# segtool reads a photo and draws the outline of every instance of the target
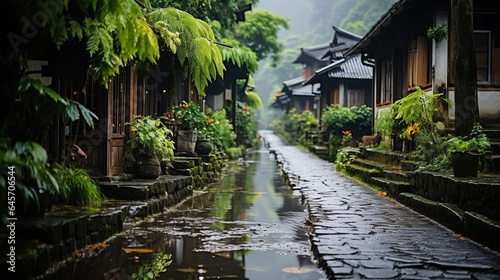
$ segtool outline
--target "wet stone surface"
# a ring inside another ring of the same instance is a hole
[[[124,232],[106,242],[107,246],[96,256],[64,263],[64,267],[45,279],[131,279],[132,273],[136,272],[142,263],[151,259],[154,251],[172,254],[172,263],[159,279],[247,279],[251,280],[274,279],[291,279],[314,280],[327,279],[325,272],[319,267],[314,259],[308,234],[313,228],[306,224],[309,215],[301,200],[284,182],[281,171],[267,149],[263,148],[250,154],[248,159],[235,162],[228,162],[222,181],[201,191],[195,191],[194,195],[175,207],[167,209],[161,214],[145,218],[142,222],[127,220],[124,224]],[[347,250],[341,253],[349,256],[358,249]]]
[[[287,176],[293,189],[299,191],[310,213],[310,220],[314,229],[311,238],[313,249],[320,263],[331,279],[500,279],[500,258],[498,254],[450,231],[426,217],[419,214],[391,199],[381,196],[375,191],[335,171],[333,164],[318,158],[297,147],[284,145],[278,137],[268,131],[261,131],[260,134]]]

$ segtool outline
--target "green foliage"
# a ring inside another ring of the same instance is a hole
[[[336,105],[331,105],[324,109],[322,116],[322,121],[324,128],[329,136],[329,156],[334,160],[337,156],[337,152],[342,145],[343,137],[345,131],[350,131],[352,135],[353,139],[359,139],[364,135],[371,133],[371,127],[372,109],[366,105],[362,105],[361,107],[354,106],[349,108]]]
[[[102,196],[98,187],[95,182],[91,179],[86,170],[78,168],[66,167],[62,165],[57,165],[54,169],[54,176],[59,185],[59,191],[53,194],[53,201],[57,204],[80,206],[88,206],[95,207],[99,206],[102,200]]]
[[[453,137],[447,141],[449,145],[449,150],[454,151],[463,151],[474,152],[484,156],[489,149],[491,148],[490,143],[487,137],[483,132],[480,124],[476,123],[473,128],[470,135],[464,137],[460,136]]]
[[[380,111],[379,116],[375,121],[374,131],[377,135],[378,132],[381,136],[391,136],[394,130],[395,126],[394,114],[391,109],[388,111]]]
[[[1,170],[0,183],[0,200],[3,205],[7,205],[7,191],[15,193],[16,200],[15,209],[16,216],[25,213],[28,209],[29,204],[39,208],[39,193],[56,193],[59,189],[59,185],[51,174],[47,164],[47,154],[44,148],[40,145],[34,142],[13,142],[9,139],[5,138],[0,138],[0,166]],[[1,214],[2,223],[6,226],[7,207],[3,207]],[[11,188],[9,182],[15,182],[15,188]]]
[[[4,116],[4,121],[1,125],[1,130],[2,134],[12,136],[14,141],[35,141],[40,143],[46,139],[48,132],[54,121],[60,116],[64,122],[74,121],[82,117],[93,128],[93,119],[97,119],[97,116],[87,109],[81,104],[70,99],[62,97],[52,89],[44,85],[38,80],[33,79],[27,76],[23,76],[19,81],[18,92],[5,94],[5,102],[9,104],[1,114]]]
[[[255,118],[255,112],[247,106],[239,102],[238,102],[236,106],[236,130],[241,142],[240,144],[244,145],[246,147],[251,147],[255,148],[256,144],[255,139],[256,141],[257,128]]]
[[[211,141],[217,149],[224,151],[229,154],[229,150],[234,147],[236,147],[236,135],[233,130],[233,126],[227,118],[226,111],[224,109],[217,111],[209,113],[209,118],[213,121],[207,126],[210,136],[211,134]]]
[[[146,19],[154,28],[158,32],[168,48],[177,55],[179,61],[183,66],[188,61],[187,69],[191,75],[200,94],[203,95],[208,82],[214,80],[217,75],[222,76],[225,69],[220,51],[214,43],[215,38],[212,30],[206,22],[195,18],[188,13],[174,8],[166,8],[162,9],[156,9],[146,14]]]
[[[359,148],[348,147],[344,147],[344,148],[338,150],[338,153],[336,154],[335,165],[336,170],[340,172],[345,172],[345,167],[346,165],[351,163],[352,161],[358,157],[359,156],[357,156],[360,152]]]
[[[231,63],[241,68],[246,67],[249,73],[249,74],[253,74],[257,71],[258,67],[258,58],[255,52],[249,48],[244,46],[240,46],[240,43],[236,40],[227,38],[220,41],[223,43],[231,46],[232,48],[217,45],[222,55],[223,60]]]
[[[288,113],[284,114],[281,118],[279,116],[272,121],[271,126],[277,135],[278,134],[287,144],[300,144],[306,147],[312,144],[310,139],[308,139],[307,134],[309,132],[316,129],[318,124],[317,120],[312,112],[308,111],[298,114],[293,107]]]
[[[148,280],[157,279],[160,275],[160,273],[167,271],[167,267],[172,263],[171,254],[167,254],[159,252],[154,255],[153,259],[149,262],[143,262],[139,268],[138,272],[132,274],[132,279],[144,280]]]
[[[326,130],[329,134],[342,135],[342,131],[350,131],[355,139],[361,138],[362,136],[371,132],[371,125],[372,111],[370,107],[363,105],[360,107],[355,106],[351,107],[343,107],[336,105],[331,105],[324,109],[322,116],[322,122]]]
[[[170,138],[172,134],[158,118],[156,120],[149,116],[134,116],[132,123],[127,123],[131,129],[131,136],[128,142],[133,152],[137,152],[145,154],[152,155],[162,158],[173,157],[173,152],[174,146],[173,142]]]
[[[242,157],[244,153],[242,152],[246,149],[245,148],[244,146],[240,146],[236,147],[232,147],[227,150],[226,151],[228,158],[232,160],[235,159],[241,158]]]
[[[433,39],[434,39],[438,42],[439,42],[447,38],[447,31],[448,27],[447,22],[446,22],[442,24],[434,27],[429,27],[429,29],[427,31],[427,37]]]
[[[165,8],[170,7],[186,11],[195,17],[203,20],[209,22],[212,27],[212,22],[216,21],[221,28],[230,32],[237,23],[235,13],[239,7],[240,7],[251,2],[254,4],[259,1],[237,0],[227,0],[223,1],[207,0],[190,0],[186,1],[170,0],[153,0],[152,3],[155,7]]]
[[[89,69],[94,78],[106,86],[110,78],[119,73],[119,68],[128,63],[131,59],[138,58],[143,61],[155,62],[159,57],[159,49],[156,36],[145,20],[142,10],[136,2],[131,0],[121,1],[106,1],[95,0],[91,1],[82,1],[73,3],[70,9],[68,4],[58,5],[59,9],[57,14],[51,16],[47,26],[53,40],[58,48],[69,40],[74,38],[79,40],[86,39],[86,47],[92,59]]]
[[[191,101],[187,102],[183,100],[182,105],[177,106],[174,108],[175,114],[178,124],[179,129],[184,130],[200,131],[204,129],[206,122],[208,118],[201,110],[199,105]]]
[[[400,123],[410,127],[415,124],[419,125],[421,129],[430,129],[434,126],[433,117],[435,113],[439,112],[439,102],[442,101],[451,104],[450,100],[441,97],[443,93],[433,94],[426,94],[421,88],[417,86],[415,91],[407,96],[395,102],[391,107],[396,113],[395,119],[400,120]],[[407,134],[406,128],[400,136],[401,138],[405,138]]]
[[[255,109],[260,108],[264,108],[263,103],[260,97],[257,92],[253,91],[245,91],[246,97],[247,98],[246,103],[249,107]]]
[[[274,14],[268,11],[260,10],[254,10],[245,14],[247,20],[239,23],[236,29],[234,37],[257,54],[258,59],[261,60],[270,55],[271,57],[272,64],[278,63],[280,59],[280,53],[284,46],[277,40],[277,35],[281,27],[288,29],[289,27],[289,20],[283,17]]]

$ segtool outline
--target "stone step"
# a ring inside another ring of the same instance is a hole
[[[311,145],[310,147],[309,145],[309,150],[314,153],[317,154],[328,154],[328,148],[327,146],[317,145]]]
[[[402,160],[400,164],[402,172],[403,171],[415,171],[420,163],[419,161],[409,160]]]
[[[491,150],[494,155],[500,155],[500,142],[490,142]]]
[[[387,195],[391,197],[396,198],[400,193],[409,192],[411,191],[411,186],[408,182],[394,181],[386,178],[378,177],[372,177],[371,180],[371,184],[380,188],[387,193]]]
[[[394,181],[404,182],[408,182],[408,177],[407,179],[406,173],[399,170],[384,170],[382,171],[384,179],[385,178]]]
[[[500,172],[500,155],[493,155],[491,160],[492,166],[492,171],[496,172]]]
[[[463,232],[464,228],[463,217],[464,211],[452,204],[442,203],[430,200],[414,194],[408,193],[402,193],[397,196],[397,201],[414,210],[415,211],[435,220],[440,223],[454,231],[459,232]]]
[[[354,159],[352,163],[360,166],[366,168],[371,169],[375,169],[379,171],[382,171],[386,169],[390,169],[392,167],[391,166],[384,164],[380,162],[366,159],[365,159],[358,158]]]
[[[406,160],[413,160],[413,157],[407,154],[401,153],[402,152],[384,151],[377,150],[370,148],[366,148],[368,149],[362,149],[362,155],[364,159],[366,159],[382,163],[383,164],[396,166],[400,164],[401,161]]]
[[[500,139],[500,129],[496,128],[484,128],[483,131],[489,139]]]
[[[128,181],[99,182],[99,186],[102,193],[108,198],[127,200],[146,200],[151,198],[164,196],[169,193],[174,193],[177,189],[181,189],[191,185],[193,178],[188,176],[163,175],[154,180],[148,179],[136,179]]]
[[[367,183],[369,183],[371,178],[374,177],[380,177],[382,173],[381,172],[380,170],[363,167],[352,163],[350,164],[345,165],[346,169],[346,173],[350,176],[358,178],[363,181]]]

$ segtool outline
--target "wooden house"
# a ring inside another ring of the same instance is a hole
[[[428,93],[442,93],[449,99],[454,100],[453,55],[452,36],[449,29],[451,0],[399,0],[378,20],[367,34],[351,49],[345,54],[349,56],[359,54],[363,63],[374,66],[374,82],[373,99],[375,103],[375,118],[381,110],[387,110],[390,105],[412,92],[418,86]],[[473,19],[477,65],[477,81],[479,112],[483,127],[497,127],[500,123],[500,26],[496,23],[500,13],[500,6],[491,4],[493,1],[475,0]],[[440,27],[445,29],[446,35],[443,40],[430,39],[427,35],[428,28]],[[444,111],[444,121],[450,126],[454,122],[455,114],[459,113],[453,106]]]
[[[134,115],[163,116],[170,117],[172,107],[178,104],[179,100],[199,100],[197,92],[191,82],[180,75],[174,75],[168,62],[163,58],[155,65],[140,68],[130,65],[122,67],[119,74],[109,81],[106,87],[95,81],[87,74],[88,64],[88,59],[83,49],[74,47],[52,53],[48,52],[46,56],[29,61],[31,76],[37,78],[63,96],[68,97],[82,104],[97,116],[99,120],[94,120],[94,128],[89,127],[83,119],[66,125],[60,120],[56,120],[45,144],[46,148],[54,161],[61,161],[67,144],[72,141],[81,148],[87,156],[84,166],[92,176],[106,176],[119,174],[124,172],[124,151],[129,132],[126,123],[131,122]]]
[[[329,60],[324,56],[328,53],[330,46],[328,43],[305,48],[301,48],[301,52],[297,58],[291,63],[299,63],[303,65],[303,75],[283,82],[283,86],[282,91],[276,94],[276,100],[271,107],[287,110],[287,111],[294,107],[297,113],[301,113],[305,111],[310,111],[314,113],[317,118],[319,115],[319,92],[317,86],[305,85],[303,83],[310,78],[314,71],[327,65]]]
[[[372,86],[372,69],[369,65],[362,63],[361,56],[357,55],[346,57],[345,53],[361,39],[361,37],[333,26],[334,32],[333,40],[329,50],[325,55],[331,63],[324,67],[316,70],[310,78],[303,83],[306,84],[314,84],[319,85],[320,91],[320,113],[328,106],[334,104],[347,107],[367,105],[371,107],[373,103],[371,98]]]
[[[301,53],[292,63],[300,63],[304,65],[304,72],[303,76],[284,82],[284,86],[282,92],[276,96],[277,100],[281,107],[286,109],[295,108],[299,113],[305,110],[309,110],[314,112],[316,117],[320,120],[322,111],[329,105],[334,104],[338,104],[344,106],[360,106],[364,104],[371,106],[372,103],[371,92],[372,81],[371,83],[372,70],[369,66],[362,64],[360,56],[354,56],[347,59],[344,54],[361,39],[361,37],[333,26],[334,34],[331,43],[307,48],[303,48]]]

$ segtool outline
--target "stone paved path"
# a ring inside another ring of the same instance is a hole
[[[280,139],[270,131],[259,131],[261,136],[282,167],[283,171],[288,177],[293,188],[300,192],[309,210],[314,231],[311,235],[312,247],[320,265],[324,268],[331,279],[500,279],[500,256],[496,253],[454,233],[426,217],[419,214],[391,199],[381,196],[375,191],[335,171],[334,165],[307,152],[298,147],[284,145]]]

